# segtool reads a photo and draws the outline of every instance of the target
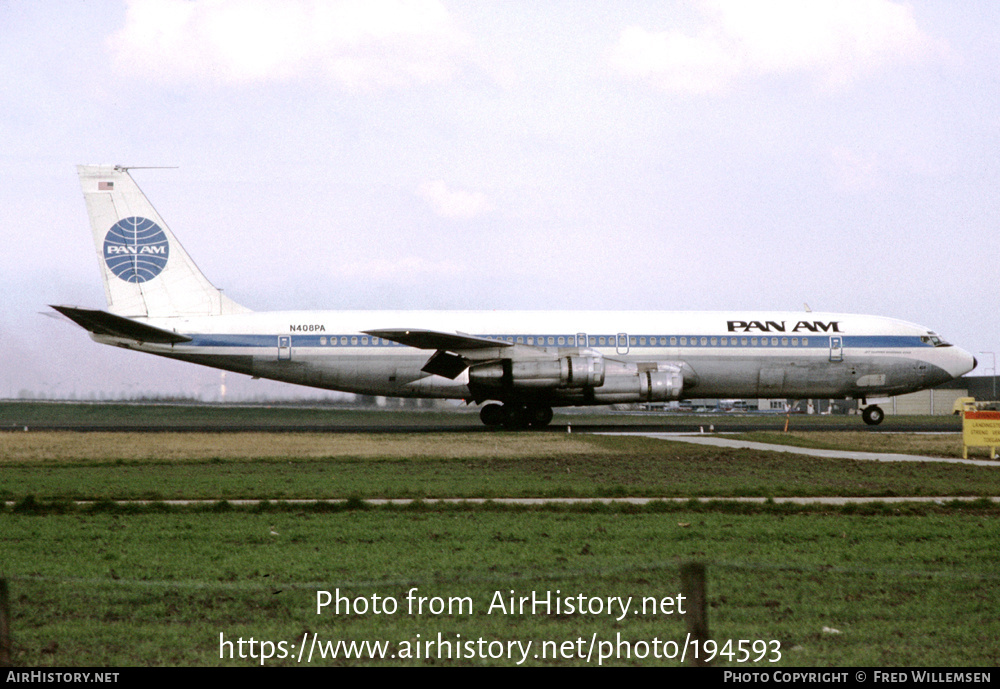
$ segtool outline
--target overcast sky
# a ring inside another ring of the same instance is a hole
[[[992,2],[853,0],[595,2],[139,0],[48,3],[0,0],[0,291],[0,396],[141,393],[214,395],[220,372],[97,345],[79,328],[39,315],[52,303],[104,308],[104,296],[75,167],[79,162],[179,167],[175,170],[135,170],[134,177],[208,277],[236,300],[253,309],[802,309],[879,314],[921,323],[978,356],[986,374],[1000,345],[1000,4]],[[290,388],[228,374],[233,395]]]

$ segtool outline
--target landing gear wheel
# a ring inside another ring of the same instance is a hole
[[[514,404],[507,404],[503,406],[504,419],[503,426],[509,430],[522,430],[528,427],[530,422],[529,410],[525,406]]]
[[[540,428],[548,425],[553,417],[553,409],[546,405],[527,405],[523,403],[509,403],[501,405],[491,402],[480,409],[480,419],[486,426],[493,427],[502,426],[511,430],[519,430],[531,427]]]
[[[487,426],[494,427],[499,426],[504,423],[505,417],[505,412],[504,407],[498,404],[489,404],[481,408],[480,415],[481,421]]]
[[[862,414],[863,420],[867,425],[874,426],[880,424],[883,420],[885,415],[883,410],[879,407],[875,405],[864,408]]]
[[[553,415],[553,411],[551,407],[545,406],[534,406],[527,409],[527,414],[529,423],[532,427],[539,428],[545,427],[552,421]]]

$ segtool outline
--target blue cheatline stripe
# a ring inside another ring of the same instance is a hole
[[[830,347],[830,337],[749,336],[656,335],[629,335],[629,349],[658,349],[667,347],[685,349],[810,349]],[[243,347],[260,348],[277,347],[279,334],[190,334],[192,341],[176,347]],[[370,347],[405,346],[384,339],[354,334],[336,335],[279,335],[290,338],[293,347]],[[845,348],[900,348],[933,347],[918,336],[855,336],[843,335],[842,341]],[[543,347],[556,346],[575,347],[576,335],[478,335],[497,341]],[[617,343],[616,335],[589,335],[590,347],[615,347]],[[679,344],[685,338],[688,344]]]
[[[277,346],[277,335],[243,335],[221,334],[191,334],[192,340],[188,343],[184,343],[188,346],[209,347],[264,347]]]
[[[844,347],[867,348],[879,347],[900,348],[927,347],[933,347],[933,345],[923,342],[919,336],[844,336]]]

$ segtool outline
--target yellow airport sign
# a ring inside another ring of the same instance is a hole
[[[990,458],[996,457],[996,449],[1000,444],[1000,411],[965,411],[963,419],[963,457],[968,459],[968,447],[990,447]]]

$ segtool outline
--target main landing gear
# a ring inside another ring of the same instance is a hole
[[[546,405],[519,403],[507,403],[503,405],[492,403],[483,407],[480,412],[480,418],[485,425],[492,427],[503,426],[509,429],[539,428],[547,426],[553,418],[553,409]]]
[[[863,421],[868,425],[872,426],[880,424],[884,419],[885,414],[883,410],[876,405],[865,407],[862,413]]]

